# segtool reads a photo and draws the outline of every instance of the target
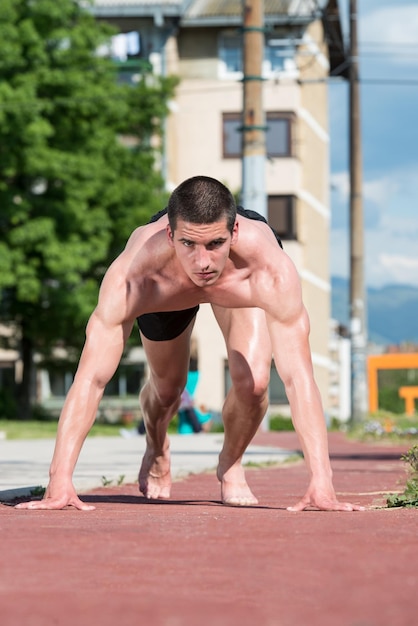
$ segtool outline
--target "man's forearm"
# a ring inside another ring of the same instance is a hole
[[[80,389],[80,385],[73,384],[68,394],[59,420],[54,453],[50,468],[50,479],[71,479],[84,441],[94,423],[100,401],[103,395],[104,388],[89,383],[83,385],[84,389]]]
[[[312,476],[319,479],[323,478],[327,479],[332,477],[332,472],[329,457],[327,429],[323,413],[322,404],[319,392],[315,385],[308,397],[304,397],[305,392],[289,391],[289,400],[293,423],[301,443],[306,463]],[[292,393],[296,396],[292,399]]]

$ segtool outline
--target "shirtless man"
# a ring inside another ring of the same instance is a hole
[[[146,449],[139,474],[139,489],[148,499],[169,498],[171,485],[168,425],[178,408],[188,372],[191,333],[199,303],[210,303],[226,342],[232,385],[223,407],[224,439],[217,470],[223,504],[250,505],[258,502],[247,485],[241,459],[256,432],[268,406],[268,387],[272,354],[279,374],[284,383],[295,428],[299,436],[310,477],[307,494],[289,510],[300,511],[311,506],[325,510],[359,510],[363,507],[337,501],[333,486],[327,441],[327,433],[319,391],[314,380],[309,343],[309,320],[302,301],[300,281],[294,265],[282,249],[273,231],[260,216],[238,214],[232,195],[226,187],[212,178],[200,176],[185,180],[171,195],[167,209],[133,232],[124,250],[107,271],[101,287],[98,304],[87,325],[86,340],[74,381],[66,399],[59,422],[55,449],[50,469],[50,480],[43,500],[19,504],[18,508],[41,509],[58,509],[71,505],[83,511],[95,508],[78,499],[72,477],[82,445],[94,421],[105,386],[117,368],[126,342],[137,318],[151,376],[139,395],[146,427]]]

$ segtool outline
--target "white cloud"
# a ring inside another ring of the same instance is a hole
[[[418,178],[417,135],[411,121],[416,114],[417,103],[415,86],[401,91],[393,85],[362,88],[363,137],[363,187],[365,280],[367,285],[377,287],[392,283],[404,283],[418,286]],[[405,78],[416,79],[418,64],[418,0],[368,0],[359,4],[359,33],[361,62],[364,75],[370,78]],[[336,88],[331,94],[332,147],[333,173],[331,178],[332,194],[331,269],[332,275],[349,276],[349,180],[348,163],[344,156],[348,152],[347,131],[346,93]],[[348,0],[342,3],[348,9]]]
[[[398,237],[395,241],[391,232],[386,228],[382,230],[366,232],[364,242],[364,279],[367,286],[378,287],[390,284],[410,284],[418,287],[418,258],[416,242],[410,239]],[[349,277],[350,256],[348,232],[340,231],[332,231],[331,238],[331,275]]]
[[[346,199],[349,197],[350,189],[349,172],[346,171],[342,172],[336,172],[332,173],[331,178],[331,185],[332,189],[338,193],[341,197]]]
[[[370,180],[366,180],[363,185],[365,222],[366,226],[364,238],[365,279],[368,285],[376,287],[391,283],[398,283],[418,285],[418,253],[417,249],[418,231],[417,207],[418,203],[418,179],[416,167],[410,167],[392,171]],[[331,233],[331,271],[332,275],[347,276],[349,272],[349,244],[348,221],[340,218]],[[347,215],[349,187],[347,173],[339,172],[332,177],[334,189],[338,190],[339,194],[345,198]]]
[[[413,257],[396,254],[389,254],[385,253],[379,255],[381,279],[385,281],[381,284],[388,284],[389,282],[405,284],[412,284],[418,287],[418,256]]]
[[[363,181],[363,199],[371,201],[383,208],[387,205],[388,198],[392,197],[395,192],[399,189],[401,180],[400,179],[408,178],[404,171],[395,171],[388,173],[381,173],[379,177]],[[349,172],[336,172],[331,175],[331,187],[340,195],[342,199],[349,199],[350,187]]]
[[[373,201],[379,208],[385,208],[387,205],[388,199],[392,197],[398,186],[397,181],[390,177],[385,175],[384,177],[380,177],[372,180],[364,181],[363,186],[363,196],[365,200]]]
[[[349,273],[349,251],[348,232],[341,229],[331,231],[330,238],[330,247],[331,251],[330,258],[330,274],[333,276],[348,277]]]
[[[381,266],[391,269],[396,269],[400,271],[407,271],[411,270],[418,271],[418,255],[414,258],[407,257],[398,255],[388,254],[384,254],[380,255]]]
[[[411,235],[418,225],[410,219],[401,218],[397,219],[391,219],[385,216],[381,224],[380,228],[366,232],[364,249],[366,274],[366,284],[377,287],[393,283],[409,284],[418,286],[418,255],[416,242],[417,238]]]
[[[392,62],[407,64],[417,64],[416,49],[418,38],[418,5],[412,4],[392,2],[390,6],[381,6],[365,14],[360,18],[359,25],[359,40],[365,42],[379,42],[384,43],[386,48],[390,48],[396,52],[391,58]],[[400,51],[399,44],[401,44],[406,47]],[[407,44],[412,45],[409,50]]]

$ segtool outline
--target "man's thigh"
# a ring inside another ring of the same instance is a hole
[[[158,341],[150,340],[141,333],[141,339],[146,355],[150,376],[154,383],[161,387],[179,387],[181,392],[186,382],[190,356],[190,339],[194,324],[194,318],[182,333],[176,337],[172,339],[164,341]]]
[[[257,308],[227,309],[213,305],[213,310],[218,323],[224,336],[227,348],[230,373],[233,380],[245,376],[250,376],[254,378],[268,378],[270,373],[272,354],[272,349],[264,310]]]

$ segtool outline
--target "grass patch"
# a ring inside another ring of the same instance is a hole
[[[44,439],[55,438],[57,430],[57,420],[48,421],[42,420],[41,421],[35,420],[25,421],[0,419],[0,432],[5,433],[5,437],[10,440],[27,439]],[[89,436],[120,436],[119,431],[122,425],[110,424],[95,423],[90,432]]]
[[[0,432],[4,433],[3,437],[9,440],[14,440],[51,439],[55,439],[57,431],[58,420],[51,419],[47,420],[45,419],[24,421],[18,420],[0,419]],[[120,423],[110,424],[112,423],[95,422],[89,433],[89,436],[108,436],[119,437],[121,428],[129,430],[135,430],[137,426],[136,422],[128,427]],[[168,433],[173,434],[178,432],[178,420],[176,415],[171,422],[168,429]]]
[[[296,463],[302,460],[303,456],[300,454],[290,454],[281,460],[274,460],[257,462],[251,461],[244,463],[244,467],[248,469],[253,468],[264,468],[277,467],[281,466],[285,464],[291,464]]]
[[[256,469],[275,467],[281,464],[280,461],[275,461],[271,460],[269,461],[263,461],[257,462],[253,461],[249,461],[243,464],[244,468],[251,469],[258,468]]]
[[[384,411],[380,411],[370,416],[364,422],[351,427],[348,423],[346,432],[347,436],[362,441],[387,441],[394,444],[406,442],[404,440],[418,441],[418,416],[411,417],[406,415],[399,415]]]
[[[269,418],[269,431],[294,431],[294,427],[292,421],[290,417],[285,417],[281,415],[274,415]]]

